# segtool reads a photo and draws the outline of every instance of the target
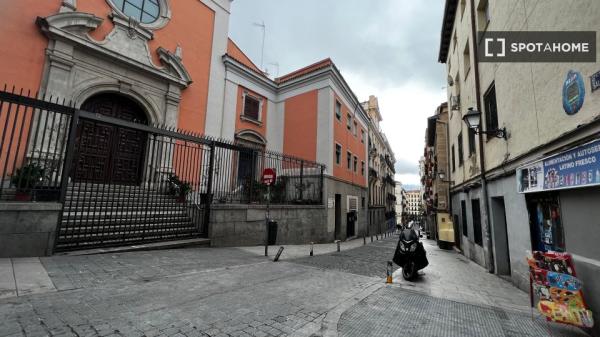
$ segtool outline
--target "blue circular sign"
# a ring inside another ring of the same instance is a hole
[[[570,70],[563,85],[563,89],[562,93],[563,99],[563,107],[565,111],[568,115],[574,115],[580,110],[583,105],[585,97],[585,88],[583,79],[582,75],[578,72]]]

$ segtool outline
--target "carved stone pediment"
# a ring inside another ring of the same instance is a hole
[[[192,79],[182,62],[181,56],[177,53],[172,53],[164,48],[160,47],[157,51],[161,61],[170,72],[174,75],[184,80],[188,85],[192,83]],[[179,54],[181,49],[178,47]]]
[[[54,30],[60,30],[78,35],[84,35],[95,29],[105,20],[92,14],[80,12],[62,12],[45,18],[39,17],[37,18],[36,23],[44,33],[48,36],[52,34]]]

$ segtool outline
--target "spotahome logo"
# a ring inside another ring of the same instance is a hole
[[[478,54],[480,62],[596,62],[596,32],[592,31],[576,32],[530,32],[487,31],[489,32],[479,32],[479,39]]]

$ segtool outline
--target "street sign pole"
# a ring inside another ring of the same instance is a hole
[[[265,224],[266,228],[265,239],[265,256],[268,256],[269,231],[270,205],[270,200],[271,196],[270,193],[270,189],[271,185],[275,183],[276,179],[276,173],[275,169],[271,168],[264,168],[262,175],[262,180],[263,184],[267,185],[267,203],[265,217]]]
[[[265,256],[268,256],[268,246],[269,226],[269,221],[270,213],[269,215],[270,199],[270,183],[267,187],[267,204],[265,217],[266,219],[266,226],[265,245]]]

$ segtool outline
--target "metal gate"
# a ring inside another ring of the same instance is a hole
[[[208,193],[210,181],[211,161],[214,143],[198,136],[130,122],[84,111],[75,110],[73,116],[68,146],[66,158],[68,177],[78,177],[64,187],[62,197],[64,208],[60,219],[56,250],[80,249],[90,247],[132,244],[143,242],[183,239],[205,236],[210,202]],[[123,153],[127,149],[120,148],[127,144],[126,134],[144,134],[144,142],[137,142],[145,145],[142,157],[145,161],[127,168],[127,161],[115,162],[107,168],[109,172],[101,177],[96,176],[97,171],[84,165],[68,165],[68,163],[81,163],[83,145],[84,138],[75,136],[78,125],[92,122],[113,127],[119,131],[110,150],[114,153]],[[129,171],[129,176],[121,173]]]
[[[0,198],[6,201],[57,201],[63,204],[56,233],[56,251],[135,244],[147,242],[200,237],[206,236],[210,201],[210,175],[215,143],[205,137],[164,127],[156,127],[77,109],[51,98],[37,99],[5,91],[0,92],[0,125],[5,126],[0,133]],[[137,153],[130,156],[133,160],[112,160],[109,165],[93,153],[111,152],[102,158],[123,157],[135,147],[129,146],[132,134],[144,139],[133,139],[140,149],[134,149]],[[102,130],[117,130],[101,137]]]
[[[59,202],[63,204],[56,233],[55,251],[75,250],[207,236],[211,203],[266,203],[266,187],[260,180],[262,170],[267,167],[276,169],[279,180],[270,188],[272,204],[322,205],[324,165],[259,148],[253,148],[172,128],[153,126],[104,114],[80,110],[50,97],[35,98],[5,89],[0,91],[0,195],[0,201],[42,201]],[[119,130],[108,134],[101,134],[104,130]],[[100,156],[94,156],[95,152],[102,152]]]

